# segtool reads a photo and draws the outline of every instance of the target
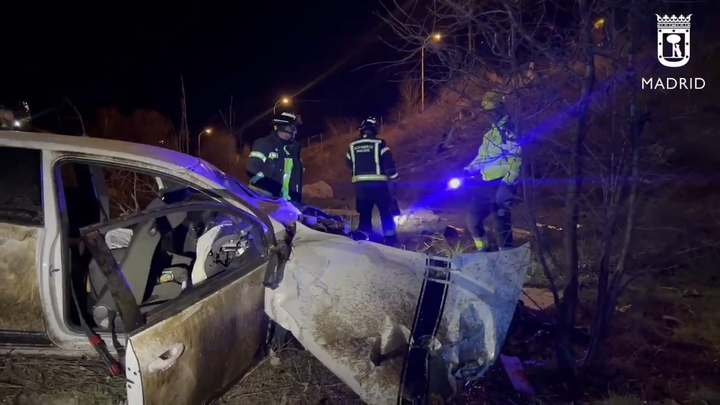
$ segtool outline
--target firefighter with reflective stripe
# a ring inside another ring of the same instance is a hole
[[[302,145],[294,140],[297,132],[297,126],[301,124],[300,117],[290,112],[283,112],[274,116],[272,122],[273,128],[271,134],[254,142],[246,167],[250,181],[250,187],[268,196],[280,198],[299,203],[302,199],[303,164],[300,155]]]
[[[378,139],[377,120],[373,117],[369,117],[362,122],[359,128],[360,137],[349,145],[349,150],[346,155],[347,165],[352,173],[352,181],[356,194],[356,208],[359,214],[359,223],[358,230],[367,233],[372,233],[372,213],[375,205],[377,206],[381,217],[383,232],[386,243],[392,245],[397,243],[397,239],[393,214],[393,199],[388,182],[397,180],[399,176],[390,150],[384,140]]]
[[[489,130],[484,134],[483,141],[474,160],[465,169],[467,177],[479,176],[483,180],[472,183],[473,195],[470,209],[467,216],[467,224],[478,250],[485,251],[489,248],[483,222],[492,212],[496,214],[499,239],[498,246],[501,250],[513,247],[513,240],[511,218],[511,213],[514,196],[513,190],[520,174],[521,162],[521,148],[517,140],[508,116],[502,113],[505,98],[494,92],[487,92],[483,100],[482,107],[489,112],[494,122]]]

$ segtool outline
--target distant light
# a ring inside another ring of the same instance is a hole
[[[16,120],[13,123],[14,127],[18,127],[17,128],[21,127],[21,125],[22,125],[20,121]]]
[[[433,38],[438,41],[441,40],[442,37],[440,33],[435,33],[434,35],[433,33]]]
[[[289,98],[282,98],[281,102],[284,104],[288,104],[290,102]]]
[[[205,131],[207,134],[211,134],[212,132],[212,128],[206,128]]]
[[[599,18],[594,24],[594,29],[600,29],[604,26],[605,20],[604,18]]]
[[[461,180],[457,178],[452,178],[448,183],[448,188],[453,189],[457,189],[461,186],[462,182]]]

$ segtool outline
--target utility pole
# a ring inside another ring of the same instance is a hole
[[[432,39],[436,41],[440,41],[442,37],[440,33],[436,33],[426,38],[422,45],[421,50],[421,112],[424,112],[425,108],[425,47],[428,41]]]

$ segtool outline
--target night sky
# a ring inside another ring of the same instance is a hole
[[[136,108],[150,108],[169,116],[178,125],[180,118],[180,75],[184,75],[191,131],[198,130],[211,122],[221,108],[226,110],[233,93],[238,125],[270,108],[280,96],[295,93],[328,71],[341,60],[350,57],[336,71],[296,98],[315,101],[296,103],[295,110],[303,115],[306,125],[300,132],[306,136],[322,131],[326,118],[341,116],[360,118],[368,114],[381,114],[395,102],[397,84],[389,82],[396,72],[389,70],[379,73],[377,66],[351,71],[364,64],[394,58],[392,50],[377,38],[389,30],[373,12],[381,8],[377,1],[288,2],[280,1],[206,1],[166,2],[14,2],[3,7],[4,21],[1,26],[4,48],[1,104],[14,105],[21,100],[27,100],[35,114],[43,110],[49,115],[72,115],[72,110],[61,102],[67,96],[90,120],[98,107],[114,106],[127,113]],[[266,132],[269,116],[249,132],[251,138]]]

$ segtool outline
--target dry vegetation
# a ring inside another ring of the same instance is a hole
[[[359,398],[342,382],[309,353],[293,341],[264,360],[228,392],[219,402],[225,404],[240,404],[251,403],[259,405],[294,404],[362,404]]]
[[[85,359],[39,356],[26,356],[14,354],[4,355],[0,372],[0,403],[23,405],[38,405],[42,404],[61,405],[89,405],[102,404],[113,405],[121,403],[126,397],[124,380],[109,377],[101,362],[94,358]]]

